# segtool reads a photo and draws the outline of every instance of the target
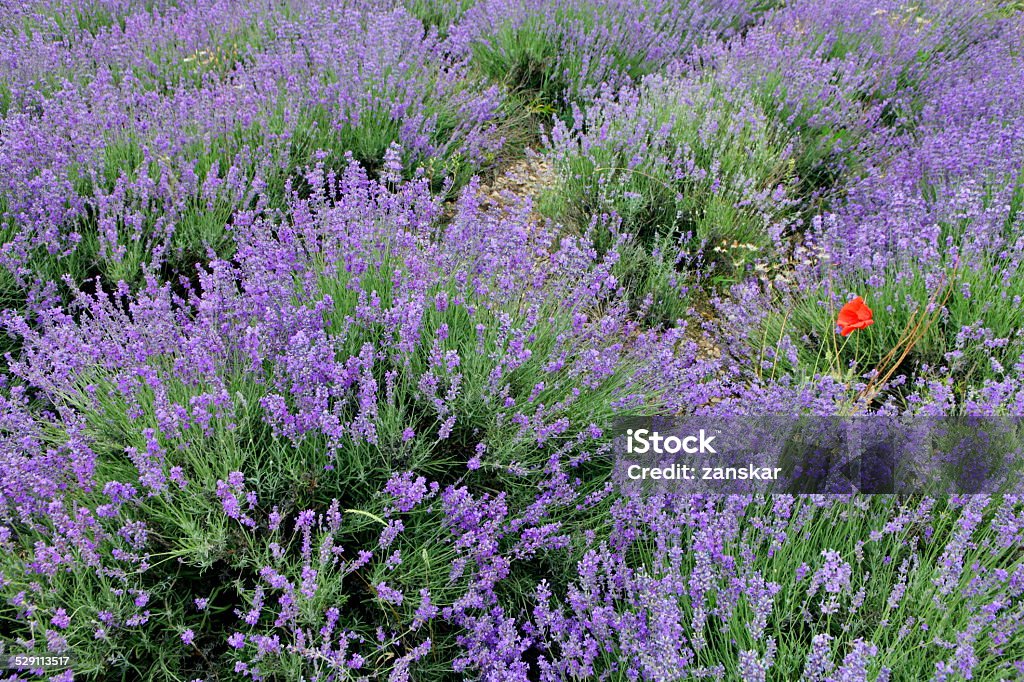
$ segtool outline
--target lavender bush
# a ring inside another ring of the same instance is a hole
[[[38,0],[0,5],[0,316],[5,361],[0,376],[0,654],[73,654],[69,666],[2,670],[0,680],[652,680],[830,681],[1015,680],[1024,676],[1024,503],[1018,488],[1001,495],[718,495],[628,491],[613,484],[613,423],[627,415],[1024,416],[1022,15],[1010,5],[981,2],[627,3],[593,0],[527,2],[407,0],[240,2],[236,0]],[[554,185],[494,203],[488,177],[523,152],[522,120],[545,118],[539,160],[555,169]]]
[[[42,593],[18,582],[8,587],[24,594],[19,613],[28,616],[66,602],[85,586],[98,601],[67,646],[89,646],[95,668],[127,638],[153,638],[150,665],[179,666],[187,650],[165,651],[166,621],[157,618],[148,634],[149,613],[177,613],[175,631],[207,632],[206,616],[187,603],[197,596],[170,589],[175,575],[252,571],[232,597],[205,596],[220,612],[287,584],[285,577],[263,580],[289,561],[284,538],[268,551],[261,525],[303,511],[311,525],[320,503],[333,499],[335,519],[316,531],[338,538],[341,516],[350,515],[365,550],[321,551],[318,565],[305,549],[301,600],[264,624],[256,608],[246,638],[287,636],[288,661],[248,662],[254,669],[315,670],[324,662],[301,641],[329,608],[369,598],[338,583],[361,565],[382,609],[407,572],[417,589],[453,590],[428,569],[448,565],[443,542],[430,560],[423,544],[402,555],[384,551],[378,561],[364,521],[385,515],[378,492],[408,468],[449,483],[444,495],[457,495],[470,481],[534,512],[521,522],[523,559],[569,540],[562,525],[584,523],[581,505],[596,506],[608,494],[602,481],[571,473],[588,462],[587,448],[613,410],[673,391],[659,376],[665,361],[686,371],[686,355],[677,358],[678,333],[639,337],[627,347],[606,329],[628,334],[633,325],[608,267],[583,240],[561,239],[550,229],[525,229],[526,208],[504,219],[487,218],[468,192],[450,225],[439,227],[440,206],[425,180],[387,190],[353,163],[341,178],[319,172],[307,179],[317,189],[309,200],[293,198],[287,224],[266,221],[252,212],[236,216],[236,262],[212,261],[196,289],[183,297],[152,279],[134,298],[126,291],[80,298],[74,309],[42,312],[32,327],[20,316],[7,323],[24,341],[20,359],[11,363],[12,399],[9,417],[24,435],[13,438],[4,499],[12,522],[33,532],[18,535],[30,553],[5,572],[48,584]],[[326,651],[378,647],[374,633],[346,615]],[[75,461],[74,493],[51,465],[28,490],[15,483],[25,467],[42,458]],[[66,586],[56,580],[83,550],[97,576]],[[92,528],[82,534],[47,522],[58,509]],[[59,412],[81,416],[75,435],[62,430]],[[334,576],[327,595],[316,600],[319,572]],[[52,406],[26,423],[29,398]],[[538,480],[551,491],[534,500]],[[97,650],[95,618],[105,634]],[[495,231],[521,239],[495,242]],[[418,538],[423,524],[406,522]],[[400,532],[397,519],[384,532]]]
[[[471,52],[477,68],[515,91],[524,91],[548,107],[560,108],[570,101],[595,97],[603,86],[618,87],[667,65],[675,58],[685,55],[704,40],[737,29],[750,21],[752,8],[734,0],[668,2],[649,0],[640,3],[611,0],[477,0],[454,25],[450,40],[456,48]]]
[[[764,246],[772,232],[784,227],[793,202],[787,190],[793,189],[792,141],[784,130],[770,122],[748,93],[711,79],[673,73],[670,77],[652,76],[645,80],[639,90],[627,88],[615,93],[608,91],[584,112],[578,112],[571,128],[559,120],[553,128],[549,145],[560,183],[548,200],[549,211],[566,220],[586,221],[588,216],[608,210],[622,217],[626,229],[644,242],[667,236],[670,242],[685,243],[685,237],[715,244]]]

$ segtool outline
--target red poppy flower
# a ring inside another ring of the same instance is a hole
[[[843,306],[838,315],[838,324],[840,328],[840,332],[842,336],[847,336],[855,330],[866,328],[874,323],[872,310],[866,304],[862,298],[858,296]]]

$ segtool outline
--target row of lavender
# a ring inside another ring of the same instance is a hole
[[[425,26],[415,14],[430,15],[429,5],[365,0],[340,4],[298,1],[249,3],[207,0],[195,3],[47,2],[11,5],[3,21],[0,63],[7,74],[0,88],[0,114],[5,118],[0,163],[3,167],[3,262],[15,283],[28,290],[69,271],[78,281],[98,273],[114,281],[136,279],[145,264],[189,265],[205,258],[208,247],[222,254],[231,247],[225,228],[234,210],[251,207],[261,194],[283,208],[285,180],[321,158],[341,168],[346,153],[377,171],[391,142],[400,143],[405,174],[419,168],[439,188],[447,181],[461,187],[472,173],[492,165],[507,136],[516,132],[521,115],[502,90],[485,79],[469,62],[485,52],[499,72],[512,67],[495,41],[511,32],[519,37],[529,16],[544,16],[545,48],[525,58],[527,71],[556,53],[574,64],[556,67],[564,80],[594,84],[647,72],[685,52],[715,27],[739,16],[739,2],[715,2],[706,7],[658,3],[624,27],[618,20],[632,14],[628,2],[554,4],[546,14],[527,3],[481,3],[450,37],[444,27]]]
[[[402,10],[368,2],[354,8],[322,3],[275,3],[203,2],[181,7],[115,3],[35,5],[9,15],[2,60],[10,74],[3,100],[6,112],[0,162],[5,169],[2,192],[5,214],[4,265],[24,288],[69,272],[78,281],[99,274],[113,281],[137,279],[145,265],[188,264],[204,258],[206,249],[228,250],[226,227],[234,211],[251,206],[262,193],[281,203],[284,180],[319,157],[333,155],[336,166],[348,150],[366,164],[379,164],[390,142],[401,142],[407,165],[430,162],[435,176],[477,167],[501,145],[493,122],[503,99],[497,89],[469,78],[463,61],[449,55],[419,21]]]
[[[807,679],[1012,679],[1024,673],[1020,498],[622,497],[609,486],[601,432],[619,412],[748,411],[753,405],[830,414],[855,410],[1021,413],[1020,257],[1024,113],[1018,80],[1022,22],[986,6],[957,3],[802,3],[766,13],[740,4],[561,0],[462,3],[361,1],[346,3],[41,3],[5,12],[0,57],[9,75],[0,84],[0,187],[11,343],[0,401],[0,612],[8,650],[74,651],[76,677],[163,679]],[[537,225],[525,201],[500,214],[482,209],[473,175],[507,153],[523,108],[565,110],[546,143],[560,181],[540,207],[558,220]],[[855,293],[874,305],[877,324],[833,346],[835,309]],[[711,322],[677,320],[691,304],[712,308]],[[712,359],[694,339],[703,334],[718,348]]]

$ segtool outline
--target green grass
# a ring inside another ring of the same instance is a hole
[[[796,679],[803,668],[811,634],[828,633],[837,639],[832,644],[833,660],[839,660],[854,640],[860,637],[877,645],[880,653],[872,662],[871,670],[876,672],[883,666],[893,670],[892,679],[926,679],[934,673],[935,653],[929,646],[936,637],[954,642],[967,625],[972,599],[963,592],[969,577],[960,579],[960,589],[941,597],[941,607],[932,600],[940,594],[933,580],[939,574],[941,553],[957,527],[958,510],[939,500],[927,543],[922,525],[911,524],[899,533],[884,533],[879,541],[864,541],[903,508],[913,509],[918,499],[877,496],[862,499],[859,504],[841,505],[814,512],[802,527],[791,521],[784,530],[792,536],[800,538],[770,552],[771,540],[763,535],[752,547],[754,559],[751,567],[781,586],[769,622],[768,634],[775,636],[780,648],[773,679]],[[820,565],[823,549],[833,549],[854,567],[853,590],[841,599],[839,612],[830,615],[800,616],[805,609],[813,614],[820,595],[810,601],[806,596],[809,579],[796,580],[796,569],[805,562],[813,569]],[[975,535],[975,542],[963,562],[967,567],[976,562],[991,569],[1015,564],[1014,549],[994,550],[995,532],[989,529]],[[721,642],[726,648],[734,638],[733,651],[763,647],[751,638],[743,623],[741,610]],[[903,561],[917,557],[907,576],[907,594],[894,610],[887,603]],[[897,636],[898,630],[910,616],[929,625],[928,631],[917,628],[901,641]],[[771,503],[749,509],[746,516],[772,519]],[[867,586],[862,607],[854,608],[850,598],[862,586]],[[734,657],[712,649],[704,660],[709,663],[712,657],[735,661]],[[793,516],[797,518],[801,508],[814,503],[799,499]],[[747,531],[746,538],[759,536],[756,532]]]

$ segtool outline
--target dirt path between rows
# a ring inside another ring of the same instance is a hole
[[[529,199],[534,208],[533,215],[537,221],[543,220],[536,209],[540,195],[555,185],[556,178],[553,166],[542,154],[527,147],[524,157],[513,161],[495,175],[493,180],[482,185],[479,194],[488,209],[504,209],[523,199]]]

